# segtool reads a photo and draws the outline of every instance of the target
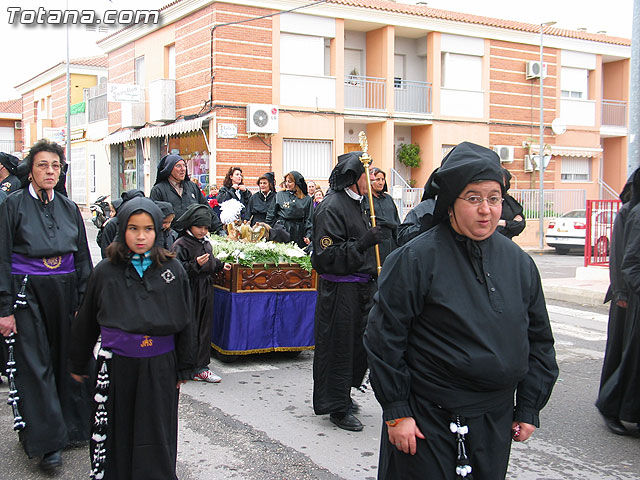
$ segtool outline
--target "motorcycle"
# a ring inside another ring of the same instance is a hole
[[[106,199],[111,195],[105,195],[97,198],[89,207],[92,215],[92,223],[101,231],[104,225],[110,217],[110,204]]]

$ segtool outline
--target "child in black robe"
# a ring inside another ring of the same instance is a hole
[[[125,480],[158,478],[176,479],[179,386],[194,375],[194,327],[188,277],[174,255],[160,247],[162,213],[152,200],[140,197],[129,201],[118,212],[118,235],[107,251],[108,258],[99,263],[90,278],[84,301],[73,324],[71,340],[69,344],[72,376],[81,383],[86,375],[96,340],[101,334],[101,346],[97,363],[96,406],[90,448],[93,478]]]
[[[211,220],[211,210],[206,206],[199,204],[192,204],[187,210],[176,222],[176,228],[184,233],[173,245],[173,249],[177,254],[177,259],[181,262],[189,277],[193,300],[193,308],[197,321],[197,337],[196,372],[193,380],[211,383],[219,383],[222,379],[209,369],[211,342],[211,332],[213,312],[213,287],[212,278],[215,273],[223,269],[230,270],[231,264],[221,262],[212,255],[212,249],[207,237]]]
[[[162,228],[161,235],[163,248],[170,250],[174,242],[177,240],[178,236],[177,232],[170,227],[175,218],[175,214],[173,206],[171,203],[162,201],[155,201],[156,205],[161,209],[163,216]]]

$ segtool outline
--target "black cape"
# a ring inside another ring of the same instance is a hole
[[[435,206],[435,198],[427,198],[421,202],[408,212],[403,221],[398,228],[398,244],[403,245],[407,243],[412,239],[430,229],[433,225],[433,214]]]

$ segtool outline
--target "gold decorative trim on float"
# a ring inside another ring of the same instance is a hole
[[[233,350],[233,351],[223,349],[211,342],[211,348],[224,355],[244,355],[264,353],[275,352],[286,352],[299,351],[314,350],[316,346],[294,347],[271,347],[259,349],[255,349],[238,351]]]
[[[308,272],[296,264],[255,264],[252,268],[233,263],[231,271],[221,271],[214,276],[214,287],[223,290],[233,293],[300,291],[313,291],[317,289],[317,273],[313,270]]]
[[[46,258],[42,258],[43,264],[46,268],[53,270],[54,270],[60,267],[62,263],[62,259],[60,255],[56,257]]]

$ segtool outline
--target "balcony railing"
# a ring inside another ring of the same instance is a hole
[[[394,83],[395,89],[395,109],[397,112],[416,113],[422,113],[427,114],[432,113],[431,102],[431,84],[426,82],[396,79]]]
[[[601,124],[604,126],[627,127],[626,101],[610,100],[606,100],[602,99],[602,119]]]
[[[386,86],[385,79],[381,78],[351,75],[347,75],[344,82],[345,92],[345,108],[355,109],[376,110],[384,110],[386,107]]]
[[[11,153],[22,151],[23,141],[17,141],[17,142],[9,140],[0,140],[0,152],[8,153],[13,154]]]
[[[107,95],[107,83],[103,82],[89,89],[89,98],[87,99],[88,113],[88,121],[89,123],[107,119],[108,114]]]
[[[86,114],[87,113],[84,112],[80,113],[72,113],[71,116],[71,128],[80,127],[85,125],[86,123]]]

